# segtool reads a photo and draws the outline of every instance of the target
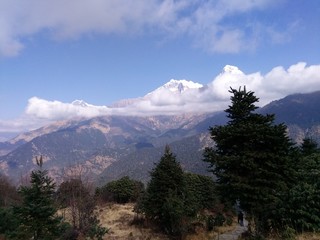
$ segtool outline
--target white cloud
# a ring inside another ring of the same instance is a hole
[[[298,63],[293,65],[286,69],[281,66],[275,67],[268,73],[263,76],[260,72],[248,74],[241,73],[235,74],[223,74],[216,77],[211,84],[211,88],[214,94],[216,94],[221,97],[227,97],[229,87],[237,88],[246,85],[248,91],[249,90],[255,92],[256,96],[260,98],[260,106],[264,105],[272,101],[294,93],[305,93],[320,90],[320,65],[315,65],[307,66],[307,64],[303,62]]]
[[[63,103],[59,101],[49,101],[35,97],[29,99],[27,108],[26,109],[26,114],[40,119],[59,120],[72,118],[79,117],[84,117],[88,118],[103,115],[109,114],[110,112],[109,108],[105,106],[96,106],[85,103],[81,105],[73,103]]]
[[[171,35],[188,35],[194,40],[195,44],[208,50],[220,52],[238,52],[253,36],[244,38],[245,30],[238,26],[229,26],[223,23],[224,18],[268,7],[273,1],[260,0],[254,1],[249,0],[241,1],[234,0],[230,1],[220,0],[215,1],[187,0],[115,0],[102,1],[98,0],[50,0],[46,1],[40,0],[0,0],[0,56],[13,56],[18,54],[23,48],[25,44],[24,40],[40,32],[44,32],[56,39],[78,38],[84,35],[95,33],[102,34],[141,34],[154,31],[162,32],[164,36]],[[228,47],[231,41],[234,43],[233,47]]]
[[[175,114],[190,112],[210,112],[224,110],[230,103],[230,94],[228,91],[230,87],[238,89],[240,87],[246,86],[247,90],[255,92],[255,94],[260,100],[258,105],[262,106],[270,102],[294,93],[305,93],[320,90],[320,65],[315,65],[307,66],[305,62],[301,62],[291,66],[287,69],[280,66],[274,68],[264,76],[259,72],[246,74],[235,68],[229,66],[225,68],[226,70],[213,79],[209,84],[202,88],[191,88],[181,92],[174,92],[163,88],[159,88],[144,97],[129,101],[125,104],[118,107],[94,106],[78,100],[71,103],[65,103],[58,101],[50,101],[36,97],[30,98],[24,114],[21,118],[10,121],[0,121],[0,132],[9,132],[8,129],[15,131],[24,131],[33,129],[58,120],[65,120],[73,118],[89,118],[102,115],[152,115]]]

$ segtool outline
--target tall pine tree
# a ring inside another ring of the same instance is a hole
[[[144,197],[140,206],[141,210],[145,213],[146,217],[158,223],[163,230],[169,234],[174,235],[181,235],[184,230],[182,222],[184,214],[184,198],[183,194],[185,189],[184,184],[184,175],[183,170],[168,146],[165,147],[165,152],[157,166],[151,171],[151,179],[147,187],[145,197]]]
[[[55,184],[52,178],[49,177],[47,171],[42,169],[42,157],[36,160],[40,170],[32,171],[31,176],[31,186],[24,186],[20,187],[19,192],[21,195],[23,200],[21,205],[14,208],[14,215],[18,218],[19,226],[10,236],[14,239],[21,239],[46,240],[57,239],[62,233],[62,223],[61,218],[56,215],[57,210],[54,205],[53,195],[55,191]]]
[[[231,105],[225,111],[230,121],[224,126],[216,126],[210,128],[211,138],[215,141],[215,146],[205,150],[204,156],[204,160],[210,163],[211,169],[217,178],[217,182],[221,193],[224,198],[233,203],[240,202],[241,208],[253,219],[256,233],[265,233],[272,227],[276,227],[274,214],[281,203],[281,196],[287,189],[287,178],[290,174],[289,157],[292,144],[286,134],[286,126],[283,124],[274,125],[274,115],[262,115],[256,112],[257,106],[254,104],[259,101],[252,91],[247,92],[245,87],[238,90],[231,88]]]

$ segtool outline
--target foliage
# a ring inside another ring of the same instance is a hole
[[[305,138],[302,143],[300,147],[300,151],[302,156],[308,156],[315,153],[320,153],[320,151],[319,149],[316,141],[310,138]]]
[[[12,206],[7,208],[0,208],[0,237],[2,233],[5,236],[9,237],[10,233],[14,232],[17,228],[18,226],[18,222],[13,212]],[[1,236],[0,238],[1,240]]]
[[[39,169],[40,170],[32,171],[31,176],[31,186],[20,186],[19,193],[22,197],[22,205],[13,207],[13,213],[17,219],[19,225],[16,230],[11,233],[10,238],[17,239],[56,239],[62,233],[63,225],[60,217],[56,216],[57,209],[55,208],[53,196],[55,189],[55,184],[52,179],[47,175],[47,171],[41,169],[42,162]]]
[[[255,105],[259,98],[255,97],[253,92],[247,92],[246,88],[237,90],[231,88],[231,105],[226,111],[229,121],[226,126],[216,126],[210,128],[211,137],[215,142],[215,147],[207,148],[204,154],[205,161],[210,163],[211,170],[217,178],[218,188],[224,200],[234,203],[239,201],[243,210],[255,221],[257,232],[268,232],[269,230],[280,227],[279,223],[281,218],[277,209],[281,202],[282,194],[288,190],[288,180],[292,174],[292,165],[290,155],[292,151],[292,144],[286,134],[286,126],[283,124],[274,125],[274,115],[262,115],[255,112],[257,108]]]
[[[158,223],[163,230],[172,235],[182,235],[184,227],[183,221],[184,211],[184,191],[185,187],[184,182],[184,174],[180,164],[176,161],[176,157],[172,153],[168,145],[167,147],[166,145],[165,152],[157,166],[151,171],[151,179],[147,187],[145,196],[140,204],[140,211],[145,213],[146,217]]]
[[[185,203],[185,211],[188,217],[195,217],[201,210],[206,209],[212,209],[218,203],[218,198],[215,183],[211,177],[190,173],[184,173],[185,189],[184,199]]]
[[[96,202],[94,196],[90,192],[89,188],[83,183],[81,179],[71,179],[62,183],[61,184],[57,192],[57,201],[62,208],[70,214],[71,218],[71,222],[74,234],[79,233],[92,239],[96,238],[98,239],[102,239],[102,236],[107,233],[107,229],[101,226],[95,212]]]
[[[297,165],[296,182],[294,186],[292,186],[288,192],[283,207],[286,211],[285,220],[289,226],[297,231],[301,232],[306,231],[320,231],[320,162],[320,153],[314,153],[309,155],[301,157]],[[306,153],[302,151],[302,155]]]
[[[11,205],[20,201],[18,193],[15,186],[12,185],[9,180],[6,176],[0,174],[0,207],[8,207]]]
[[[146,192],[138,203],[137,206],[137,211],[145,214],[147,218],[158,224],[162,230],[171,235],[181,237],[192,227],[192,220],[195,220],[204,209],[213,209],[218,201],[215,183],[211,177],[188,173],[184,173],[180,165],[168,146],[166,146],[164,154],[161,158],[160,161],[151,172],[151,179],[147,186]]]
[[[144,186],[142,182],[133,180],[131,179],[127,176],[125,176],[118,180],[113,181],[108,183],[104,186],[101,188],[97,189],[97,195],[105,201],[110,202],[108,201],[113,201],[118,203],[122,203],[133,202],[137,201],[140,196],[143,192],[144,190]]]

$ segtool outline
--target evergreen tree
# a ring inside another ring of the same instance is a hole
[[[147,187],[145,196],[142,201],[140,208],[145,213],[146,217],[158,223],[163,230],[172,235],[181,235],[183,232],[185,227],[182,221],[184,214],[184,175],[183,170],[168,146],[165,147],[165,152],[157,166],[151,171],[151,179]]]
[[[299,232],[308,231],[320,231],[320,177],[320,157],[318,145],[314,140],[305,138],[300,148],[300,156],[298,153],[297,156],[295,178],[295,182],[289,190],[283,205],[285,212],[283,221],[286,221],[289,226]]]
[[[185,173],[184,176],[186,189],[185,192],[185,210],[186,214],[190,217],[194,217],[202,210],[207,209],[211,209],[215,208],[215,207],[218,202],[218,195],[216,189],[215,183],[211,177],[190,173]]]
[[[303,156],[307,156],[312,154],[314,153],[318,153],[320,152],[318,146],[317,142],[314,140],[310,138],[304,138],[300,148],[300,151]]]
[[[230,121],[224,126],[220,126],[210,127],[211,138],[215,141],[215,146],[205,150],[204,156],[204,160],[210,163],[211,171],[215,174],[220,192],[225,199],[234,203],[239,201],[242,209],[247,212],[247,215],[253,219],[252,223],[256,224],[255,231],[261,233],[267,231],[272,227],[275,228],[279,227],[277,216],[273,216],[278,212],[277,208],[281,203],[282,195],[288,188],[287,182],[291,173],[290,156],[292,144],[286,134],[286,126],[283,124],[274,125],[274,115],[262,115],[255,112],[257,108],[255,104],[258,100],[252,91],[247,92],[246,88],[237,90],[231,88],[231,106],[225,111]]]
[[[19,192],[22,195],[22,205],[14,207],[13,211],[18,220],[19,226],[10,236],[14,239],[24,239],[43,240],[58,239],[58,236],[62,234],[62,223],[61,218],[56,215],[57,210],[54,205],[53,195],[55,191],[55,184],[52,179],[47,174],[49,173],[45,170],[42,170],[42,157],[37,159],[37,163],[40,168],[41,169],[31,172],[31,186],[24,186],[20,187]]]

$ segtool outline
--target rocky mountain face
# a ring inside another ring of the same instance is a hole
[[[202,160],[203,149],[207,146],[212,144],[208,130],[210,126],[225,124],[227,120],[224,112],[206,114],[186,114],[171,116],[136,117],[132,116],[107,116],[59,122],[21,135],[0,145],[0,152],[4,153],[0,158],[0,171],[9,176],[17,183],[32,170],[36,167],[35,157],[42,155],[44,160],[44,167],[50,170],[50,173],[58,182],[69,176],[78,175],[88,176],[101,184],[126,175],[145,182],[148,180],[150,171],[163,154],[165,144],[169,144],[183,168],[187,171],[204,174],[208,173],[207,166]],[[320,91],[308,94],[296,94],[271,103],[258,110],[261,114],[275,113],[277,123],[284,122],[288,127],[288,133],[293,140],[300,143],[304,137],[311,137],[320,143]]]
[[[313,139],[320,143],[320,91],[310,93],[306,94],[298,94],[290,95],[280,100],[274,101],[260,109],[261,113],[274,113],[276,117],[276,123],[285,123],[288,128],[288,133],[291,139],[292,139],[297,143],[301,143],[304,138],[308,137]]]
[[[197,126],[210,117],[214,117],[216,114],[183,114],[185,115],[171,116],[137,117],[127,116],[106,116],[83,120],[60,122],[19,136],[0,146],[5,148],[10,152],[0,158],[0,167],[2,172],[15,179],[28,174],[35,166],[35,157],[42,155],[45,163],[44,166],[50,170],[50,174],[57,179],[76,172],[88,173],[92,174],[96,177],[107,168],[116,162],[123,159],[128,159],[129,163],[133,157],[147,151],[162,152],[165,145],[199,134],[203,129]],[[8,146],[12,149],[11,152]]]

